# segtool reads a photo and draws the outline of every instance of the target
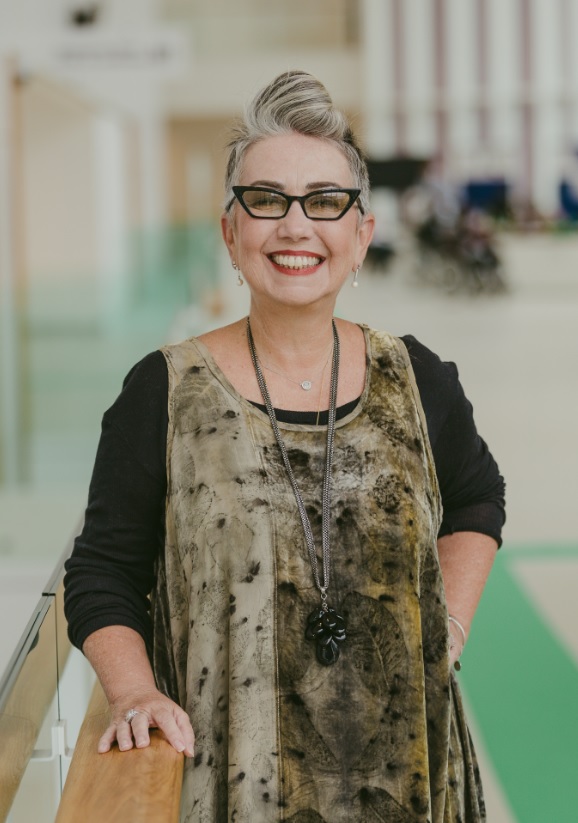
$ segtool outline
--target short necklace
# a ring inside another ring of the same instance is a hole
[[[309,391],[312,389],[314,381],[307,379],[301,381],[295,380],[284,373],[272,367],[264,361],[260,361],[267,370],[272,372],[301,387],[305,391]],[[318,376],[323,375],[331,354],[331,350],[330,350],[322,370]]]
[[[323,582],[320,579],[316,551],[311,526],[300,491],[297,484],[279,428],[255,347],[249,320],[247,317],[247,335],[249,348],[257,380],[273,430],[296,500],[304,532],[315,584],[321,595],[321,604],[308,616],[305,634],[306,639],[316,641],[316,655],[319,662],[324,665],[331,665],[338,660],[340,652],[339,646],[346,638],[345,622],[342,616],[328,604],[327,591],[329,586],[331,559],[330,528],[331,471],[333,459],[340,349],[340,344],[335,322],[331,321],[334,338],[327,434],[326,458],[323,485],[322,508],[322,548]]]

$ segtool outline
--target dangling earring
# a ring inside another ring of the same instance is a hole
[[[239,286],[243,286],[244,282],[243,277],[242,279],[241,273],[238,266],[235,261],[232,261],[232,266],[234,270],[238,271],[237,285]]]
[[[352,285],[353,288],[357,288],[359,285],[358,276],[360,268],[360,266],[357,266],[354,273],[354,277],[351,285]]]

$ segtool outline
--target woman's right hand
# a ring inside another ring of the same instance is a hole
[[[146,748],[150,743],[149,729],[158,728],[164,733],[168,741],[178,752],[182,752],[189,757],[194,757],[195,736],[188,715],[182,708],[156,689],[151,689],[116,698],[114,702],[110,704],[111,722],[98,744],[98,753],[108,752],[116,740],[120,751],[131,750],[135,744],[137,748]],[[127,723],[126,716],[131,709],[136,711],[131,720]]]
[[[190,757],[194,756],[195,736],[187,713],[180,707],[157,689],[151,665],[143,638],[133,629],[120,625],[112,625],[96,630],[86,638],[82,650],[95,670],[108,700],[111,714],[111,722],[99,742],[97,750],[101,753],[108,752],[116,741],[121,751],[130,750],[135,744],[137,748],[144,748],[150,744],[149,728],[158,728],[164,733],[169,743],[178,751]],[[132,709],[136,712],[129,723],[125,717]]]

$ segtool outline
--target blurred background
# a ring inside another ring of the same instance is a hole
[[[241,317],[248,307],[219,237],[227,127],[249,97],[281,70],[300,67],[317,75],[353,122],[369,158],[377,230],[357,291],[346,288],[337,307],[340,315],[400,334],[411,333],[448,360],[456,360],[480,430],[497,459],[508,484],[508,519],[503,547],[477,617],[460,676],[485,777],[490,823],[574,823],[578,806],[578,693],[576,481],[578,366],[578,0],[150,0],[0,0],[0,676],[9,676],[23,632],[82,515],[103,412],[112,403],[129,368],[150,350]],[[61,755],[57,775],[32,761],[7,820],[52,820],[67,764]],[[67,720],[73,737],[80,684],[91,680],[74,655],[72,685],[53,715]]]

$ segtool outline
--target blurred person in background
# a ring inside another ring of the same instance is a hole
[[[473,293],[498,293],[506,290],[502,264],[497,248],[496,236],[492,219],[488,213],[480,208],[461,201],[459,190],[439,173],[439,160],[433,160],[429,164],[421,181],[406,192],[403,201],[403,216],[416,240],[417,262],[416,273],[421,280],[450,292],[461,288]]]
[[[364,822],[370,819],[472,823],[486,819],[479,776],[454,673],[497,548],[504,518],[504,486],[495,461],[478,434],[454,364],[444,362],[410,335],[400,338],[334,317],[336,296],[350,278],[355,286],[373,231],[366,166],[350,126],[318,79],[294,70],[278,76],[251,101],[230,140],[222,231],[238,281],[252,293],[248,318],[150,354],[132,369],[116,402],[104,416],[84,527],[66,569],[66,606],[70,636],[95,668],[110,704],[110,723],[98,751],[148,746],[150,727],[159,727],[176,749],[188,756],[182,792],[182,820],[202,823],[227,821]]]

